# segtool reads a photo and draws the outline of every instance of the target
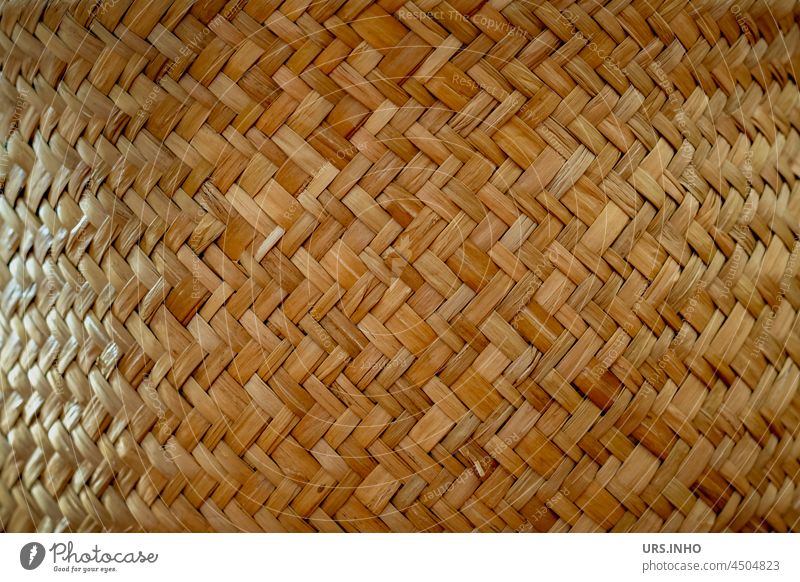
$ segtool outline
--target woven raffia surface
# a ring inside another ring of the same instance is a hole
[[[71,2],[6,0],[0,4],[0,130],[3,136],[0,211],[0,525],[4,531],[729,531],[793,530],[800,524],[800,278],[800,137],[798,4],[793,1],[496,1],[116,0]]]

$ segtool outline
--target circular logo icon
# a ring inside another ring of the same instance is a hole
[[[23,568],[27,570],[33,570],[41,565],[45,557],[45,549],[43,545],[37,542],[30,542],[23,546],[20,552],[20,562]]]

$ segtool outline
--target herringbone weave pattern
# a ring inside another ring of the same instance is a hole
[[[0,209],[0,524],[5,531],[724,531],[792,530],[800,524],[800,279],[800,136],[798,3],[793,0],[531,0],[321,0],[4,0],[0,5],[0,130],[3,134]]]

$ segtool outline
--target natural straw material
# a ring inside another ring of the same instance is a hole
[[[787,531],[800,523],[800,285],[800,188],[799,7],[795,0],[425,1],[192,0],[4,0],[0,5],[0,129],[3,137],[0,209],[0,526],[7,531],[243,530],[290,531]]]

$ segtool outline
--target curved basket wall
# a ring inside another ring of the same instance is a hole
[[[787,531],[800,520],[800,335],[797,236],[800,232],[800,115],[796,72],[800,66],[799,4],[789,1],[445,1],[115,0],[70,2],[8,0],[0,7],[0,129],[3,133],[0,209],[0,524],[5,531],[239,531]]]

